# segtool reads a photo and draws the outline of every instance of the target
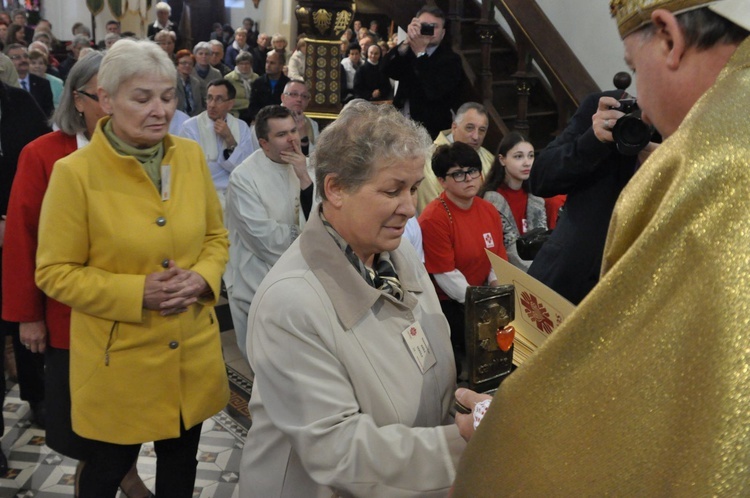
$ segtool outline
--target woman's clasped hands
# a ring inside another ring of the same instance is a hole
[[[169,260],[169,265],[165,271],[157,272],[146,275],[144,290],[143,307],[151,310],[160,311],[160,315],[165,316],[185,312],[189,306],[197,302],[199,298],[209,290],[208,284],[201,275],[191,270],[179,268],[174,260]]]

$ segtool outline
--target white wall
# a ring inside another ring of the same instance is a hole
[[[612,79],[615,73],[628,70],[624,60],[624,51],[614,19],[610,16],[608,3],[603,1],[581,0],[536,0],[539,5],[558,30],[597,84],[604,90],[614,89]],[[634,82],[629,89],[629,93],[635,94]]]

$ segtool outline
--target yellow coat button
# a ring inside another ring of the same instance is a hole
[[[169,343],[169,348],[175,350],[173,349],[177,349],[179,347],[179,343],[177,341],[173,341]]]
[[[166,218],[162,217],[158,217],[156,220],[156,224],[161,227],[165,226],[166,224]]]

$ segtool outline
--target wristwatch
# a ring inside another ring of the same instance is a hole
[[[237,146],[231,146],[224,149],[223,154],[225,160],[228,160],[229,158],[232,154],[236,147]]]

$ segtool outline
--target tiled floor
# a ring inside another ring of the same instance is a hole
[[[58,454],[45,446],[44,431],[29,422],[29,405],[18,398],[18,386],[14,386],[6,396],[4,408],[5,434],[2,438],[2,449],[9,459],[9,472],[0,481],[0,498],[60,498],[73,496],[73,477],[76,465],[76,461]],[[194,494],[194,498],[233,498],[238,496],[237,486],[241,453],[246,433],[245,429],[233,419],[232,406],[203,424],[198,456],[198,468]],[[236,344],[234,332],[228,329],[221,336],[224,347],[225,360],[236,381],[243,382],[242,376],[249,377],[250,369]],[[143,444],[138,462],[138,471],[147,486],[153,490],[155,469],[155,457],[152,444]]]

